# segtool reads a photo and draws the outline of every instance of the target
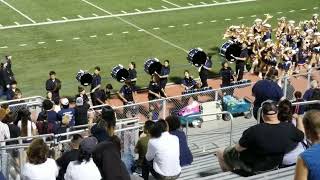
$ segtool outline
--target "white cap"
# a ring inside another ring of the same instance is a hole
[[[312,15],[314,16],[312,17],[318,17],[320,15],[316,13]]]
[[[292,20],[287,21],[291,24],[294,24],[296,22]]]
[[[254,34],[251,33],[246,36],[248,37],[254,37]]]
[[[298,26],[294,28],[296,29],[294,30],[298,30],[302,29]]]
[[[320,32],[317,32],[313,34],[316,36],[320,36]]]
[[[261,39],[261,37],[262,36],[258,35],[254,38],[257,39]]]
[[[267,39],[263,42],[268,43],[266,42],[271,42],[273,40],[269,39]]]
[[[271,25],[269,24],[264,24],[264,27],[271,28]]]
[[[286,51],[284,52],[289,51],[293,49],[290,47],[287,47],[283,50]]]
[[[256,21],[253,22],[262,22],[262,19],[258,19],[260,18],[254,20]]]
[[[306,31],[307,33],[311,33],[315,31],[312,29],[307,29]]]
[[[277,20],[285,20],[287,18],[283,16],[284,17],[282,17]]]
[[[60,101],[62,105],[68,105],[69,104],[69,100],[66,98],[62,98]]]

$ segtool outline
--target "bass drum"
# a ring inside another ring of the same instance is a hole
[[[126,69],[120,64],[116,66],[112,69],[111,74],[112,77],[119,82],[123,82],[128,79],[129,75],[129,71]]]
[[[223,58],[224,56],[226,60],[230,61],[234,61],[234,58],[230,55],[234,55],[235,57],[239,57],[241,53],[241,48],[240,44],[233,42],[235,41],[230,40],[226,42],[221,46],[220,51],[220,53],[219,53]]]
[[[207,59],[207,54],[200,48],[194,48],[189,51],[187,59],[189,63],[195,65],[193,66],[200,67],[202,65],[204,65]]]
[[[156,58],[151,58],[147,60],[144,64],[144,70],[146,73],[151,75],[155,73],[156,71],[159,75],[161,73],[162,65],[158,59]]]
[[[87,72],[86,72],[82,70],[81,70],[77,73],[76,78],[80,83],[81,85],[86,86],[90,85],[92,83],[93,77],[92,75]]]

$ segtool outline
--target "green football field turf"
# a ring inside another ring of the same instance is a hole
[[[79,69],[89,70],[92,72],[94,66],[99,65],[102,69],[103,85],[111,83],[117,88],[121,85],[110,78],[110,73],[113,66],[120,64],[127,66],[130,61],[137,62],[138,80],[138,86],[147,86],[150,77],[143,71],[143,64],[147,58],[156,57],[162,60],[167,59],[171,60],[171,81],[183,76],[184,69],[192,70],[193,76],[197,77],[196,69],[188,64],[186,60],[187,52],[190,48],[201,47],[208,53],[213,55],[215,72],[219,69],[221,61],[217,50],[225,40],[221,39],[227,26],[245,24],[250,26],[255,18],[264,18],[264,14],[268,13],[274,16],[270,23],[275,27],[277,18],[284,16],[297,21],[309,19],[313,13],[319,13],[320,0],[261,0],[251,1],[199,0],[54,0],[7,0],[4,2],[0,1],[0,57],[9,54],[13,56],[13,69],[24,96],[41,95],[45,94],[44,84],[50,70],[56,70],[58,78],[62,80],[62,95],[72,95],[76,93],[78,83],[74,78]]]

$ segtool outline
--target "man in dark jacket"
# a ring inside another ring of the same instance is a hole
[[[56,78],[56,73],[54,71],[50,71],[49,74],[50,78],[46,81],[46,90],[52,93],[52,99],[55,103],[58,102],[59,102],[60,97],[59,92],[61,88],[61,82],[60,80]]]
[[[76,101],[75,114],[75,124],[76,126],[81,125],[89,124],[88,123],[88,111],[90,106],[88,105],[90,104],[84,103],[84,101],[82,97],[77,97]]]
[[[95,163],[99,169],[101,175],[104,180],[130,180],[130,176],[127,170],[125,164],[121,160],[121,154],[119,148],[112,140],[112,138],[108,138],[98,144],[93,152],[92,156]],[[106,131],[106,135],[110,137],[114,136],[114,130],[116,122],[114,110],[110,106],[102,108],[102,118],[99,122],[97,126],[98,128],[102,128]]]

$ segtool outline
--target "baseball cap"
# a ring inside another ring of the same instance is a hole
[[[62,98],[61,100],[61,104],[64,105],[68,105],[69,104],[69,100],[66,98]]]
[[[77,97],[76,102],[77,107],[78,106],[82,106],[83,104],[83,98],[81,97]]]
[[[84,139],[83,139],[80,144],[80,150],[84,151],[88,153],[92,153],[94,149],[98,142],[98,140],[94,137],[88,137]]]
[[[262,111],[263,115],[274,115],[278,113],[278,111],[276,103],[272,101],[265,101],[262,106]]]

